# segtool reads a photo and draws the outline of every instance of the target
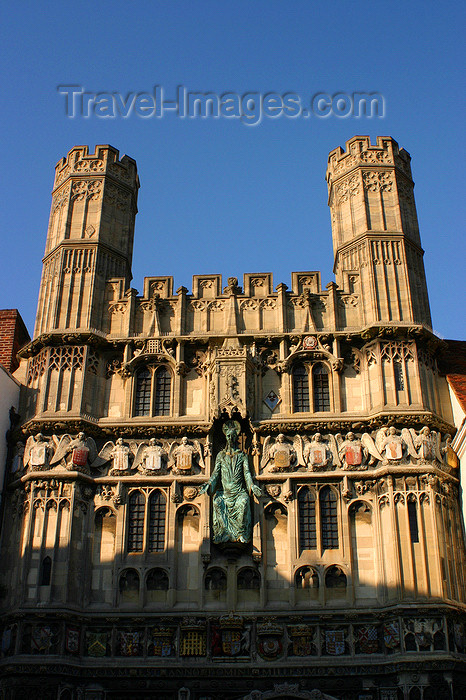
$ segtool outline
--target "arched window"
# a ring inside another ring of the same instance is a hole
[[[300,550],[309,549],[316,549],[317,544],[316,537],[316,515],[315,498],[311,490],[306,486],[301,488],[298,494],[299,524],[299,538]]]
[[[141,491],[133,491],[128,500],[127,545],[127,552],[141,552],[145,551],[150,553],[163,552],[165,548],[166,494],[160,489],[154,489],[147,500]]]
[[[326,570],[325,581],[325,586],[328,588],[346,588],[347,582],[346,576],[341,568],[337,566],[331,566]]]
[[[158,568],[150,570],[148,574],[146,580],[146,587],[147,591],[151,591],[162,590],[166,591],[169,587],[169,581],[168,576],[165,570]]]
[[[325,411],[330,411],[329,379],[328,372],[324,365],[319,363],[314,365],[312,369],[313,387],[313,400],[314,412]]]
[[[135,416],[146,416],[150,415],[151,393],[151,374],[148,368],[144,367],[137,372],[136,377],[135,414]]]
[[[156,371],[155,388],[155,397],[154,416],[164,416],[170,414],[171,377],[169,372],[165,367],[161,367]]]
[[[395,382],[395,389],[398,391],[403,391],[405,387],[403,368],[401,361],[393,361],[393,366]]]
[[[293,408],[294,412],[309,412],[310,408],[309,405],[309,383],[307,371],[304,365],[296,365],[293,369],[292,375],[293,381]]]
[[[260,587],[260,577],[259,573],[255,570],[251,568],[244,568],[238,573],[237,580],[237,586],[238,590],[258,590]]]
[[[445,636],[443,632],[439,630],[434,635],[434,650],[445,650]]]
[[[331,488],[327,486],[321,489],[319,496],[321,524],[322,546],[323,549],[336,549],[339,547],[338,528],[337,505],[337,497]]]
[[[225,572],[219,568],[211,568],[207,573],[205,577],[205,590],[210,591],[221,591],[226,590],[227,586],[227,580]]]
[[[410,632],[406,634],[404,639],[406,652],[407,651],[417,651],[417,647],[414,634]]]
[[[148,552],[160,552],[164,550],[165,546],[165,525],[166,503],[166,499],[163,493],[156,489],[151,495],[149,499],[148,541]]]
[[[139,552],[143,551],[144,528],[145,502],[144,495],[139,491],[135,491],[129,496],[128,513],[128,540],[127,544],[128,552]]]
[[[307,589],[319,589],[319,579],[318,575],[315,570],[310,567],[306,566],[298,569],[295,575],[295,584],[296,588],[300,590]]]
[[[408,501],[408,516],[410,532],[411,540],[412,543],[419,543],[419,532],[417,514],[416,502],[412,501]]]
[[[47,555],[42,561],[40,569],[39,586],[46,586],[50,585],[51,577],[51,569],[52,565],[51,558]]]
[[[119,589],[121,602],[137,602],[139,594],[139,573],[134,569],[126,569],[121,574],[119,580]]]

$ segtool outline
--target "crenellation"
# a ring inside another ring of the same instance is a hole
[[[118,150],[109,145],[99,145],[95,147],[94,153],[89,154],[89,146],[75,146],[65,157],[59,160],[55,168],[55,178],[54,189],[58,187],[72,175],[84,174],[97,175],[107,173],[126,184],[134,182],[139,186],[136,163],[130,156],[123,155],[120,161]]]
[[[270,297],[273,293],[273,277],[272,273],[245,273],[243,276],[243,282],[244,296],[249,297]]]
[[[319,294],[321,291],[321,276],[319,271],[314,271],[310,272],[291,272],[292,288],[291,286],[292,293],[299,295],[303,293],[305,289],[314,294]]]
[[[129,298],[134,299],[136,316],[131,325],[130,335],[147,335],[161,333],[180,333],[176,329],[182,326],[184,330],[181,334],[195,334],[199,332],[214,333],[227,326],[227,319],[231,316],[230,287],[222,287],[222,275],[194,276],[192,294],[184,286],[173,295],[173,277],[145,277],[143,296],[138,296],[135,289],[130,293],[124,290],[123,278],[110,280],[107,284],[108,306],[106,327],[112,335],[118,334],[120,321],[116,315],[127,312]],[[292,272],[293,290],[289,292],[286,285],[280,283],[274,293],[272,277],[269,273],[244,273],[244,290],[235,293],[236,332],[242,335],[255,332],[291,332],[300,329],[304,332],[335,330],[342,326],[342,322],[337,322],[329,310],[327,290],[320,290],[320,272]],[[355,279],[354,274],[348,288],[355,292]]]
[[[165,299],[173,297],[173,277],[170,276],[166,277],[159,276],[157,277],[144,277],[143,295],[142,299],[147,300],[155,297],[159,297]]]
[[[400,149],[397,142],[390,137],[376,137],[376,144],[372,145],[369,136],[354,136],[346,142],[346,151],[339,147],[330,152],[328,159],[328,164],[326,177],[328,182],[338,179],[360,164],[368,164],[378,166],[394,166],[400,169],[407,177],[411,177],[410,155],[404,148]]]

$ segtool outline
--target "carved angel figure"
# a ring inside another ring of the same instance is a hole
[[[205,467],[202,448],[200,444],[197,440],[190,442],[186,436],[181,438],[181,443],[173,442],[169,451],[169,465],[174,464],[174,466],[172,470],[174,474],[178,474],[189,473],[193,467],[196,460],[200,468],[204,471]]]
[[[397,435],[396,427],[392,426],[388,428],[386,427],[381,428],[377,433],[375,443],[377,448],[383,457],[384,461],[393,462],[401,461],[407,449],[407,445],[404,439],[399,435]]]
[[[99,454],[94,466],[99,466],[104,463],[109,461],[113,461],[113,466],[110,472],[111,473],[127,472],[131,467],[131,463],[134,456],[130,446],[123,441],[125,440],[121,437],[117,439],[115,445],[112,441],[108,441],[103,447]]]
[[[262,458],[261,463],[261,471],[271,462],[270,472],[282,471],[289,469],[297,463],[297,455],[296,451],[284,434],[279,434],[275,442],[270,435],[265,438]]]
[[[322,470],[334,463],[337,467],[341,465],[338,453],[337,445],[333,435],[328,435],[328,441],[324,441],[320,433],[316,433],[310,441],[305,435],[303,438],[304,447],[303,452],[303,460],[305,464],[310,471]]]
[[[62,436],[55,453],[50,463],[51,466],[58,464],[61,460],[65,460],[67,469],[81,471],[87,471],[89,466],[99,466],[107,460],[101,460],[98,456],[96,444],[92,437],[87,437],[84,432],[81,432],[73,439],[70,435],[66,434]]]
[[[133,468],[155,474],[165,470],[168,455],[161,443],[161,442],[154,438],[151,438],[148,444],[144,442],[139,445],[133,465]]]
[[[40,431],[36,436],[31,436],[27,439],[24,451],[23,462],[24,467],[29,467],[29,471],[36,471],[45,470],[53,465],[53,460],[50,461],[56,446],[56,438],[47,439]]]
[[[343,469],[348,470],[367,469],[366,461],[371,453],[371,464],[377,459],[382,460],[382,457],[378,451],[372,438],[366,432],[362,435],[361,439],[357,438],[353,432],[348,432],[344,440],[340,434],[336,435],[338,446],[338,453],[341,460]]]
[[[414,444],[417,449],[418,457],[424,462],[437,460],[442,462],[439,443],[440,441],[440,435],[435,431],[431,431],[428,426],[424,426],[419,432],[419,435],[414,439]]]
[[[413,458],[418,459],[422,462],[429,462],[439,461],[441,464],[443,461],[440,449],[440,434],[435,431],[431,431],[429,427],[424,426],[417,435],[415,430],[406,428],[402,430],[402,436],[407,445],[408,452]]]

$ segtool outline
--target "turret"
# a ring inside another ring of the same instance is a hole
[[[390,137],[377,137],[376,146],[372,145],[368,136],[356,136],[346,142],[345,152],[340,147],[329,153],[327,175],[335,261],[334,268],[339,286],[346,290],[360,294],[364,310],[364,323],[392,322],[421,323],[431,327],[431,320],[413,188],[409,154]]]
[[[135,161],[127,156],[119,157],[119,151],[108,145],[96,146],[94,154],[89,154],[87,146],[75,146],[56,166],[51,208],[36,321],[35,337],[48,331],[72,329],[77,330],[101,329],[106,281],[111,278],[123,278],[127,288],[131,279],[131,267],[134,227],[139,183]]]

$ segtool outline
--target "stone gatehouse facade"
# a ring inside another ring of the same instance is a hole
[[[194,275],[191,292],[168,276],[145,277],[142,295],[129,284],[139,181],[135,161],[109,146],[76,147],[57,163],[34,337],[21,352],[21,422],[9,460],[2,531],[0,698],[10,700],[24,697],[59,700],[334,698],[341,700],[424,700],[465,697],[465,553],[460,505],[458,460],[450,445],[454,427],[447,383],[437,366],[444,344],[432,331],[409,154],[391,138],[356,136],[329,154],[327,173],[336,280],[322,289],[319,271],[293,272],[291,290],[264,271],[222,281],[220,275]],[[240,449],[248,455],[250,474],[262,495],[251,495],[252,533],[247,543],[214,544],[212,533],[212,497],[201,491],[225,442],[223,427],[231,419],[241,426]]]

